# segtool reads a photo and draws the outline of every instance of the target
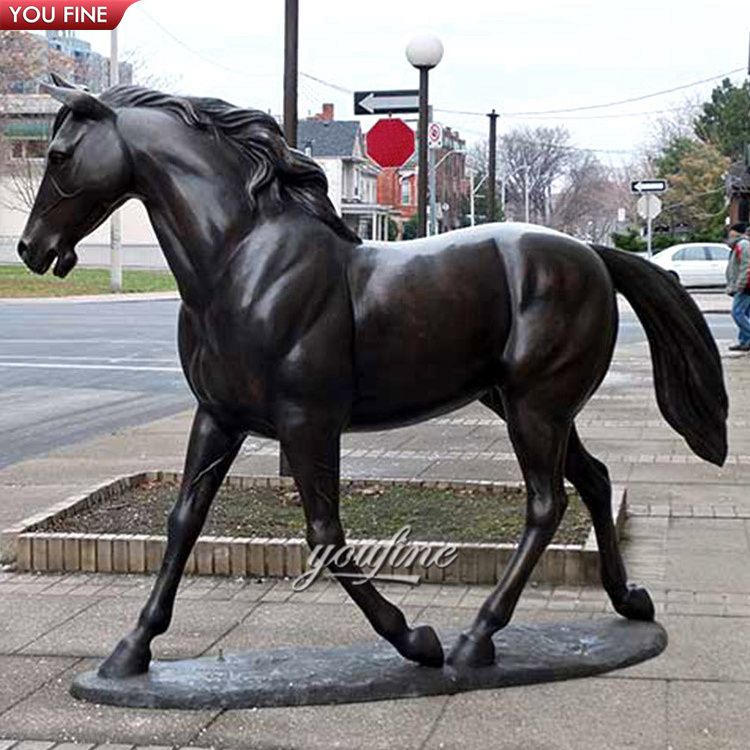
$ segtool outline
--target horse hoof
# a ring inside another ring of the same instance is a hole
[[[110,655],[99,667],[98,676],[105,678],[116,679],[129,677],[145,673],[148,671],[152,656],[149,647],[138,647],[127,636],[118,644]]]
[[[416,662],[423,666],[441,668],[444,663],[444,653],[439,638],[432,627],[424,625],[407,631],[404,638],[395,644],[398,651],[406,658]]]
[[[627,619],[645,621],[653,621],[655,617],[655,609],[651,598],[647,590],[641,587],[630,587],[621,601],[614,605],[616,611]]]
[[[448,664],[457,668],[473,668],[490,666],[495,663],[495,648],[491,637],[487,636],[477,639],[466,633],[461,633],[448,658]]]

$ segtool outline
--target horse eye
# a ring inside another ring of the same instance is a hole
[[[70,156],[70,154],[65,152],[59,151],[51,151],[48,155],[49,162],[53,165],[58,166],[64,163]]]

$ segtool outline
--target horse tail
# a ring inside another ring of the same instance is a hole
[[[699,308],[677,280],[654,264],[630,253],[596,245],[591,245],[606,265],[617,291],[624,295],[633,308],[646,332],[650,346],[657,403],[667,422],[679,433],[698,456],[719,466],[725,462],[727,454],[727,432],[728,398],[726,393],[720,356],[715,341]]]

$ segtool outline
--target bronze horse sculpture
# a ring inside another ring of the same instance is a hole
[[[100,667],[100,675],[120,678],[148,671],[151,639],[167,630],[184,567],[213,499],[247,434],[279,439],[302,498],[310,546],[345,544],[339,513],[340,438],[344,431],[388,428],[417,422],[479,400],[506,421],[528,492],[526,529],[504,576],[447,658],[456,667],[484,666],[495,661],[492,635],[508,623],[529,575],[554,534],[566,507],[564,479],[572,481],[590,512],[600,548],[601,579],[616,611],[628,619],[653,620],[654,606],[645,588],[629,586],[611,517],[611,488],[607,468],[584,449],[573,420],[604,378],[612,358],[618,324],[616,290],[628,297],[650,340],[658,405],[667,421],[700,457],[719,465],[725,461],[727,401],[718,349],[699,310],[673,278],[645,260],[533,225],[493,224],[404,243],[363,242],[340,220],[328,199],[325,175],[312,159],[287,147],[275,119],[259,111],[240,109],[216,99],[177,97],[133,86],[117,86],[96,97],[55,77],[47,90],[63,103],[53,128],[46,171],[17,251],[32,271],[66,276],[76,264],[75,245],[130,197],[143,201],[182,298],[178,340],[182,368],[198,403],[188,446],[183,483],[168,522],[168,544],[160,573],[137,623]],[[430,626],[409,627],[401,610],[378,593],[372,582],[356,584],[357,566],[330,568],[376,630],[406,658],[433,668],[445,663],[441,642]]]

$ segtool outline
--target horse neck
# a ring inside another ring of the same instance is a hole
[[[223,269],[222,257],[228,257],[233,243],[247,233],[249,213],[244,195],[245,181],[236,156],[227,146],[202,132],[188,128],[166,114],[148,112],[121,130],[133,156],[136,191],[143,201],[168,264],[175,277],[182,299],[190,306],[199,307],[212,297],[211,288]]]

